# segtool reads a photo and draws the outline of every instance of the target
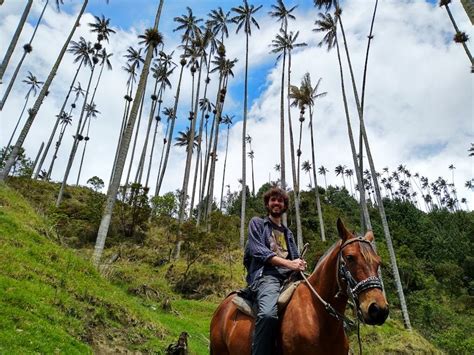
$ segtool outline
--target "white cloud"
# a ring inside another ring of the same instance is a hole
[[[459,194],[473,201],[473,194],[464,189],[464,182],[474,176],[472,158],[467,158],[467,149],[474,140],[473,123],[473,87],[468,60],[461,46],[451,42],[453,29],[445,10],[421,1],[411,2],[387,1],[379,4],[369,62],[365,110],[366,125],[376,166],[380,171],[385,165],[393,169],[400,164],[433,180],[441,175],[450,180],[449,164],[456,165],[455,180]],[[340,183],[333,172],[334,166],[342,164],[352,168],[352,162],[342,101],[336,52],[316,47],[323,35],[311,31],[317,14],[316,9],[296,9],[297,22],[290,23],[290,29],[301,31],[299,40],[309,43],[308,47],[295,51],[292,57],[292,84],[298,84],[306,71],[310,72],[313,83],[322,76],[321,90],[329,93],[316,104],[315,120],[316,164],[329,167],[328,183]],[[249,103],[248,133],[253,137],[252,147],[255,153],[255,177],[257,186],[278,176],[272,167],[279,162],[279,119],[281,64],[274,66],[276,56],[269,53],[269,46],[280,26],[266,15],[268,5],[258,17],[261,29],[253,32],[250,41],[249,63],[252,82],[261,82],[258,78],[265,77],[262,87],[250,89],[261,93]],[[95,174],[108,182],[123,111],[126,76],[121,67],[125,64],[122,57],[128,46],[137,46],[136,36],[152,21],[153,14],[149,12],[148,19],[135,19],[133,28],[117,28],[107,47],[112,56],[113,72],[105,71],[96,99],[100,115],[92,124],[86,160],[81,179],[81,184]],[[76,3],[74,12],[63,11],[59,14],[50,6],[33,44],[34,50],[27,58],[9,99],[0,115],[0,145],[6,144],[22,106],[26,89],[21,81],[29,70],[44,81],[74,21],[79,7]],[[226,103],[226,111],[236,115],[230,132],[226,182],[235,190],[241,175],[242,93],[245,59],[245,37],[243,32],[236,36],[232,27],[227,44],[229,58],[238,58]],[[67,54],[24,145],[28,155],[34,158],[41,142],[47,140],[60,106],[77,67],[72,61],[71,55]],[[372,6],[367,2],[349,0],[344,3],[343,19],[358,87],[360,87]],[[181,187],[185,150],[172,146],[163,192]],[[5,2],[0,13],[0,37],[10,39],[23,9],[19,2]],[[185,70],[176,133],[189,123],[185,117],[191,97],[189,71]],[[53,180],[60,180],[64,171],[75,128],[69,126],[53,176]],[[28,39],[34,27],[28,22],[0,89],[1,94],[21,54],[21,47]],[[461,5],[455,2],[450,7],[460,27],[474,38],[472,27]],[[358,125],[349,74],[346,69],[345,76],[354,132],[358,135]],[[220,135],[220,148],[215,191],[220,191],[225,144],[225,131]],[[181,50],[177,46],[178,34],[165,32],[166,52],[175,51],[175,59]],[[93,41],[86,24],[93,21],[92,14],[86,13],[74,38],[82,36]],[[311,160],[307,120],[303,128],[302,160]],[[159,131],[151,179],[153,191],[163,135],[163,131]],[[166,91],[163,106],[172,106],[179,71],[178,66],[172,79],[173,89]],[[180,13],[164,12],[162,19],[163,28],[172,28],[171,19],[186,11],[184,4]],[[137,147],[141,147],[148,117],[149,104],[145,105]],[[288,133],[286,139],[287,180],[291,181]],[[295,144],[299,127],[297,109],[292,112]],[[217,79],[212,79],[208,97],[214,99]],[[77,177],[78,158],[68,181],[73,184]],[[84,71],[78,80],[85,86],[89,75]],[[0,55],[4,54],[8,40],[0,42]],[[250,162],[247,162],[247,183],[251,183]],[[42,4],[35,2],[34,13],[37,18]],[[310,179],[302,173],[302,186],[306,186]]]

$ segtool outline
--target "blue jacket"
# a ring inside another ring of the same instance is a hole
[[[244,265],[247,270],[247,275],[246,280],[249,286],[259,277],[262,275],[264,267],[269,259],[277,254],[270,249],[270,238],[272,231],[272,224],[268,217],[263,218],[255,217],[250,220],[248,230],[248,239],[245,250],[244,259]],[[299,258],[299,253],[292,233],[288,228],[284,226],[284,233],[288,248],[288,259],[293,260]]]

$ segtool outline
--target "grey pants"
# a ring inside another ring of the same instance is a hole
[[[275,342],[277,338],[278,322],[277,303],[280,292],[280,288],[282,281],[282,279],[272,275],[264,275],[255,281],[251,288],[255,293],[255,301],[257,304],[258,308],[252,345],[252,355],[269,355],[274,354]]]

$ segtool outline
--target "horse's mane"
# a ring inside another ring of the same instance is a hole
[[[313,273],[314,273],[320,264],[324,261],[328,254],[329,255],[333,251],[337,244],[339,244],[339,240],[338,240],[328,249],[326,251],[319,259],[313,271]]]

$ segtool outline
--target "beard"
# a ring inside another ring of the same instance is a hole
[[[284,208],[278,211],[271,210],[268,206],[266,208],[269,215],[270,215],[275,218],[280,218],[286,211],[286,209]]]

